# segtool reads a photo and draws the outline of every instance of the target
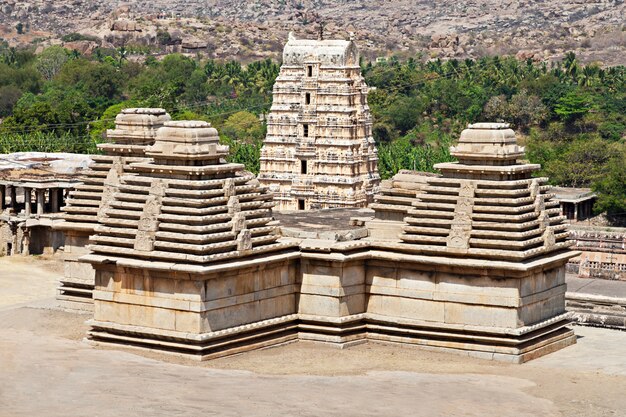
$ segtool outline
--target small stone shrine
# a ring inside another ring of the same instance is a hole
[[[158,130],[155,143],[146,149],[146,156],[154,159],[130,164],[131,175],[122,175],[118,191],[112,197],[92,236],[91,255],[84,257],[95,268],[94,316],[90,338],[102,342],[120,342],[178,350],[208,358],[227,350],[235,353],[243,344],[258,347],[293,338],[294,316],[296,309],[296,266],[290,260],[299,256],[293,244],[279,242],[270,210],[273,204],[269,193],[259,186],[254,176],[243,171],[244,165],[223,162],[229,147],[219,145],[217,131],[206,122],[194,121],[170,122]]]
[[[267,133],[261,153],[259,182],[272,191],[278,210],[301,210],[343,207],[364,207],[372,201],[380,180],[377,165],[378,155],[372,135],[372,120],[367,102],[368,88],[360,71],[358,51],[353,40],[300,40],[291,35],[284,49],[281,69],[273,90],[273,103],[267,119]]]
[[[166,121],[170,121],[170,117],[163,108],[128,108],[118,114],[115,120],[116,127],[106,132],[107,143],[99,144],[98,148],[105,154],[91,156],[94,162],[85,173],[80,184],[71,191],[65,207],[62,209],[65,213],[63,222],[54,225],[54,229],[63,231],[65,235],[65,266],[64,277],[60,284],[58,298],[67,302],[76,308],[90,309],[94,278],[93,268],[88,264],[78,262],[78,258],[88,252],[87,247],[89,237],[94,233],[94,228],[108,207],[117,188],[120,178],[126,171],[129,164],[145,158],[144,151],[147,146],[153,144],[157,129]]]

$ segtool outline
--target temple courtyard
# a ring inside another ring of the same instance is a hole
[[[521,365],[516,365],[421,350],[409,347],[368,343],[341,350],[323,345],[301,342],[205,362],[198,362],[148,351],[96,348],[82,341],[89,327],[84,323],[90,315],[59,310],[54,296],[62,270],[60,259],[39,257],[3,257],[0,263],[0,416],[168,416],[277,416],[369,416],[398,415],[438,416],[623,416],[626,412],[626,354],[626,332],[576,326],[577,344]]]

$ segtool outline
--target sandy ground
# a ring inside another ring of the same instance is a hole
[[[404,347],[369,343],[342,350],[315,344],[297,343],[203,363],[194,362],[162,354],[125,349],[96,348],[81,340],[87,328],[84,322],[89,316],[50,309],[55,304],[51,299],[59,273],[54,261],[0,258],[0,348],[0,416],[212,416],[385,416],[389,415],[486,417],[559,416],[626,416],[626,332],[577,327],[578,344],[524,365],[510,365]]]

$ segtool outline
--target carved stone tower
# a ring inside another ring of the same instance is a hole
[[[273,192],[278,210],[287,210],[344,207],[363,207],[372,201],[380,180],[377,167],[377,152],[372,135],[372,122],[367,101],[368,88],[360,72],[358,51],[353,40],[297,40],[290,34],[289,40],[284,49],[282,66],[273,91],[273,104],[267,121],[268,131],[261,153],[261,164],[259,181]]]
[[[128,170],[129,164],[145,159],[145,148],[154,143],[156,132],[165,122],[172,118],[162,108],[130,108],[124,110],[115,117],[115,129],[108,129],[106,133],[107,142],[97,146],[104,154],[91,156],[93,162],[82,178],[82,183],[70,192],[64,211],[64,221],[54,227],[64,232],[65,236],[64,276],[60,283],[58,299],[69,302],[73,308],[91,308],[94,279],[94,269],[88,264],[79,262],[78,258],[88,252],[87,246],[89,237],[94,234],[94,229],[100,219],[104,217],[104,212],[108,209],[119,184],[120,179]]]

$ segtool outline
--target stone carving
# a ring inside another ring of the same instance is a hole
[[[446,241],[447,247],[452,249],[467,250],[470,246],[469,242],[471,237],[472,223],[471,219],[473,207],[473,199],[475,192],[476,183],[471,181],[463,181],[460,186],[459,191],[459,196],[455,210],[455,214],[451,225],[451,229]]]
[[[252,249],[252,236],[250,230],[245,229],[240,231],[237,237],[237,251],[248,251]]]
[[[549,227],[551,222],[549,214],[544,210],[540,213],[539,218],[539,230],[544,231]]]
[[[261,152],[259,182],[274,193],[278,210],[342,207],[364,207],[372,202],[380,181],[377,165],[377,153],[371,131],[372,120],[367,103],[367,87],[358,69],[358,52],[353,42],[346,40],[298,40],[291,34],[284,50],[282,67],[274,88],[272,109],[267,119],[268,131]],[[331,188],[335,188],[337,193],[330,195]]]
[[[535,203],[535,212],[538,213],[545,211],[545,198],[543,195],[539,194],[536,196]]]
[[[161,213],[161,202],[167,186],[163,180],[155,180],[151,186],[150,193],[145,204],[139,222],[134,247],[135,250],[142,251],[151,251],[154,249],[155,235],[159,225],[158,217]]]
[[[539,195],[540,191],[540,185],[538,180],[537,179],[533,179],[529,186],[530,192],[530,196],[533,200],[534,199]]]
[[[240,212],[234,214],[232,222],[233,226],[232,230],[234,233],[238,233],[242,230],[246,228],[246,220],[244,214]]]
[[[236,195],[236,189],[234,180],[231,178],[227,178],[224,182],[223,191],[224,189],[224,197],[228,199],[231,197]]]
[[[231,196],[228,201],[227,206],[228,210],[228,214],[233,215],[240,212],[241,210],[241,206],[239,200],[236,196]]]
[[[544,246],[548,249],[552,249],[555,246],[556,242],[556,238],[554,232],[554,231],[551,227],[547,227],[543,235],[544,242]]]
[[[113,199],[113,195],[116,191],[120,183],[120,179],[123,174],[124,158],[117,156],[113,158],[111,167],[103,185],[102,197],[100,203],[97,215],[98,221],[106,216],[106,210],[110,207],[110,203]]]

